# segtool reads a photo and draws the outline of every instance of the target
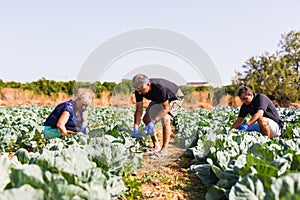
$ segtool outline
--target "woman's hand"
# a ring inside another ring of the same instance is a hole
[[[75,132],[68,130],[67,129],[65,133],[61,133],[62,137],[64,135],[69,136],[73,134]]]

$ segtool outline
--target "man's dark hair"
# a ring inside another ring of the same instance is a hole
[[[251,90],[252,89],[246,86],[240,86],[238,90],[238,94],[239,98],[243,93],[246,93],[246,95],[253,94],[253,91]]]

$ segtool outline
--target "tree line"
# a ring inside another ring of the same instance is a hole
[[[14,81],[10,81],[6,82],[0,79],[0,90],[3,88],[20,88],[24,90],[32,91],[34,94],[39,95],[43,94],[47,96],[50,96],[57,93],[61,92],[71,96],[71,95],[75,94],[77,89],[80,88],[88,88],[90,89],[96,94],[97,98],[100,98],[103,91],[107,91],[112,92],[117,84],[114,82],[106,82],[100,83],[102,82],[97,81],[93,83],[87,82],[76,82],[75,80],[67,81],[63,82],[63,81],[48,80],[44,78],[39,79],[39,80],[26,83],[22,83]]]
[[[103,91],[107,91],[111,93],[111,95],[122,94],[128,95],[133,93],[134,89],[132,85],[132,81],[127,79],[123,79],[120,83],[112,82],[104,82],[102,83],[98,81],[93,83],[87,82],[77,82],[74,80],[64,82],[62,81],[48,80],[44,78],[38,80],[27,83],[22,83],[14,81],[10,81],[6,82],[0,79],[0,90],[4,88],[19,88],[30,91],[34,92],[34,94],[39,95],[43,94],[47,96],[52,96],[50,95],[56,94],[60,92],[64,93],[68,95],[72,95],[75,94],[78,88],[88,88],[92,90],[96,94],[97,98],[100,98]],[[224,86],[221,88],[214,88],[211,86],[191,86],[183,85],[179,86],[185,95],[192,93],[194,91],[200,91],[215,92],[222,91],[228,94],[234,94],[235,90],[234,86]]]

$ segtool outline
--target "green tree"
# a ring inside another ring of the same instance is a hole
[[[184,95],[188,95],[192,93],[193,91],[193,90],[192,86],[184,85],[180,86],[179,86]]]
[[[112,93],[114,89],[117,84],[114,82],[105,82],[102,84],[106,89],[107,90]]]
[[[278,100],[281,105],[283,105],[291,101],[295,101],[300,98],[299,93],[300,93],[299,76],[300,50],[300,33],[292,31],[286,35],[282,35],[282,38],[279,43],[279,50],[274,54],[266,53],[258,57],[252,57],[242,66],[244,70],[243,72],[236,72],[236,76],[233,82],[234,86],[242,85],[246,85],[252,88],[254,92],[259,92],[264,93]]]
[[[6,82],[5,87],[12,88],[22,88],[22,85],[24,84],[14,81],[8,81],[10,82]]]
[[[132,81],[127,79],[123,79],[120,83],[116,85],[114,89],[113,94],[123,94],[127,95],[133,92],[134,90],[133,86],[132,85]]]
[[[0,90],[5,87],[5,83],[1,78],[0,81]]]

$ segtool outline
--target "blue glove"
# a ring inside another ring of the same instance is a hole
[[[83,125],[82,124],[80,128],[81,132],[83,132],[85,135],[87,132],[86,127]]]
[[[146,133],[146,135],[148,135],[152,136],[153,135],[155,123],[154,122],[150,122],[150,124],[149,122],[145,129]]]
[[[246,122],[245,124],[241,125],[238,129],[239,130],[247,130],[249,126]]]
[[[141,139],[142,138],[139,132],[138,128],[134,128],[133,135],[134,138]]]

